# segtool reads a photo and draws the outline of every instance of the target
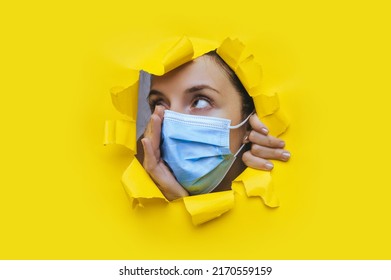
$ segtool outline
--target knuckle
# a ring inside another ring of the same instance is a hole
[[[148,174],[154,173],[153,172],[154,168],[152,164],[147,160],[144,160],[143,165],[143,167]]]
[[[251,157],[250,151],[249,153],[248,151],[244,153],[242,157],[242,160],[247,166],[250,161]]]
[[[251,146],[251,152],[254,154],[258,154],[256,155],[262,154],[262,146],[261,146],[254,144]]]
[[[251,130],[249,134],[248,139],[251,141],[249,142],[254,142],[255,140],[255,131],[253,130]]]
[[[255,126],[254,125],[256,122],[256,117],[254,113],[250,118],[249,121],[251,126]]]
[[[149,165],[144,163],[143,166],[143,167],[147,173],[150,173],[151,169]]]
[[[281,150],[279,149],[274,149],[273,153],[275,157],[276,158],[280,158],[282,154]]]
[[[267,145],[269,146],[273,146],[273,139],[271,137],[267,137]]]

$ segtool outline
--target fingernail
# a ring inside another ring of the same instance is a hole
[[[266,163],[265,166],[267,170],[272,170],[274,167],[275,166],[271,163]]]
[[[267,128],[263,127],[264,128],[261,128],[262,133],[266,135],[270,132],[269,131]]]
[[[284,141],[280,141],[279,146],[280,147],[282,148],[285,147],[285,142]]]
[[[285,160],[290,160],[288,159],[292,156],[291,155],[290,153],[285,151],[285,152],[282,153],[282,159]]]

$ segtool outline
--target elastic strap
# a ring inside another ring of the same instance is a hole
[[[235,129],[239,128],[244,125],[255,112],[254,111],[250,114],[249,115],[249,116],[240,123],[236,125],[232,126],[229,126],[230,129]]]
[[[238,157],[237,156],[241,151],[243,148],[247,143],[243,143],[236,153],[235,152],[234,157]]]

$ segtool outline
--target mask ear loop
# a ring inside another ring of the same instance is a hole
[[[245,118],[247,119],[245,119],[240,123],[236,125],[232,126],[229,126],[230,129],[235,129],[239,128],[244,125],[255,112],[254,110],[253,112],[248,115],[249,116]]]
[[[244,146],[250,142],[249,140],[249,136],[247,135],[246,135],[243,141],[243,143],[238,150],[234,155],[236,158],[241,151],[244,147]],[[230,129],[236,129],[240,127],[246,123],[249,119],[255,112],[255,109],[252,113],[251,112],[247,118],[240,123],[239,124],[234,126],[230,126]]]
[[[247,143],[243,143],[238,150],[234,155],[235,159],[237,156],[245,146]]]

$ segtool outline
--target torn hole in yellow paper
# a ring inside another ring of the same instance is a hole
[[[262,70],[252,55],[243,58],[245,46],[238,40],[227,39],[217,48],[217,52],[223,59],[235,72],[254,101],[256,112],[269,129],[271,134],[277,136],[285,132],[288,126],[288,121],[281,109],[277,94],[273,93],[267,94],[261,91]],[[139,85],[136,81],[126,88],[114,88],[111,92],[113,105],[121,113],[127,116],[129,120],[111,121],[106,122],[105,144],[121,144],[136,152],[136,144],[137,140],[136,133],[137,103]],[[239,194],[234,189],[227,191],[210,193],[186,197],[182,199],[186,209],[191,217],[193,224],[198,225],[219,217],[234,207],[235,196]],[[132,198],[135,206],[143,207],[151,203],[169,203],[137,159],[133,158],[131,163],[122,176],[122,182],[127,195]],[[184,36],[174,44],[172,48],[165,52],[159,51],[151,55],[150,62],[145,64],[141,69],[155,75],[162,75],[195,58],[195,54],[202,54],[195,48],[192,40]],[[274,188],[270,172],[248,168],[233,181],[243,183],[247,197],[259,197],[269,207],[279,207],[279,201]],[[202,48],[204,53],[213,50],[205,44]]]

